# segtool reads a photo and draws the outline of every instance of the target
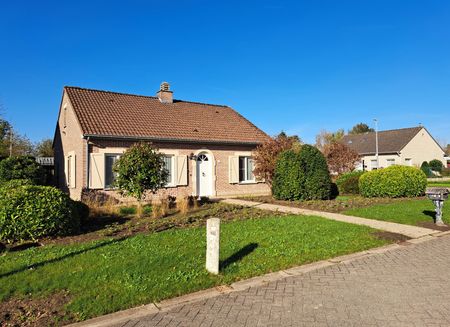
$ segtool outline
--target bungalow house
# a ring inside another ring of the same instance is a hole
[[[113,186],[114,176],[112,169],[114,162],[133,144],[140,141],[151,142],[165,157],[166,168],[169,172],[169,180],[162,194],[176,196],[185,196],[189,195],[214,197],[270,193],[267,185],[254,178],[252,152],[258,145],[268,138],[266,134],[230,107],[174,99],[168,83],[162,83],[160,89],[155,96],[136,95],[74,87],[64,87],[54,139],[55,166],[57,185],[75,199],[80,199],[84,190],[97,190],[114,196],[118,196]]]
[[[444,158],[445,153],[441,147],[431,135],[426,128],[421,126],[417,127],[399,129],[382,131],[378,132],[378,163],[376,156],[376,132],[352,135],[345,135],[341,142],[357,152],[361,158],[361,165],[359,169],[370,170],[387,167],[393,165],[403,165],[420,167],[424,160],[428,162],[434,159],[440,160],[446,165]]]

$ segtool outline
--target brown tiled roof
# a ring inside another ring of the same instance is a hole
[[[176,100],[171,103],[161,103],[157,97],[135,95],[65,86],[65,88],[80,124],[84,135],[108,137],[165,140],[198,141],[232,143],[259,143],[268,138],[266,134],[230,107]]]
[[[388,153],[393,153],[400,152],[411,140],[423,127],[413,127],[411,128],[407,128],[382,131],[378,132],[379,154]],[[361,155],[366,155],[375,154],[376,150],[375,132],[370,133],[352,135],[345,135],[341,141],[344,144],[350,147]]]

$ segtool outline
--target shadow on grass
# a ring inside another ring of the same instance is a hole
[[[220,262],[220,270],[222,270],[226,268],[232,264],[240,261],[246,256],[253,252],[258,246],[258,244],[256,243],[249,243],[249,244],[243,247],[243,248],[236,252],[226,259]]]
[[[424,214],[431,217],[435,223],[436,219],[436,212],[431,210],[424,210],[423,213]]]
[[[91,217],[87,219],[87,221],[83,223],[79,233],[74,234],[76,235],[80,235],[101,230],[102,230],[113,224],[118,225],[122,225],[131,220],[129,218],[117,215],[105,215],[103,216]]]
[[[95,249],[103,247],[108,245],[117,243],[121,242],[127,238],[120,238],[106,241],[81,250],[77,250],[58,257],[29,265],[1,274],[0,273],[0,278],[7,277],[27,270],[32,269],[38,268],[49,264],[61,261],[65,259],[73,257],[77,255],[85,253]]]

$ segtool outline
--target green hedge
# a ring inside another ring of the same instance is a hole
[[[277,160],[272,187],[273,196],[277,199],[286,200],[302,200],[329,199],[331,196],[331,188],[332,184],[325,158],[317,148],[309,145],[302,145],[300,151],[288,150],[280,154]]]
[[[31,180],[35,184],[39,185],[45,183],[45,173],[42,167],[36,162],[34,158],[26,156],[18,156],[14,157],[10,157],[0,161],[0,183],[1,183],[16,179],[24,179]]]
[[[390,167],[378,170],[367,172],[362,175],[359,180],[359,187],[361,195],[365,197],[389,197],[393,198],[398,197],[411,197],[420,196],[424,194],[427,184],[427,178],[424,172],[414,167],[402,166],[390,166]]]
[[[49,236],[61,236],[70,234],[77,231],[80,226],[80,215],[73,202],[67,195],[54,187],[26,185],[13,188],[0,187],[0,241],[13,242],[27,240],[36,240],[42,237]]]
[[[444,166],[441,160],[434,159],[429,162],[429,166],[432,171],[439,172],[439,173],[443,171]]]
[[[355,172],[351,172],[345,173],[338,177],[336,181],[338,188],[340,194],[359,194],[359,180],[362,175],[365,172],[361,171],[353,171]]]
[[[435,175],[431,169],[428,162],[426,161],[424,161],[421,165],[420,169],[423,171],[426,176],[426,177],[430,178],[435,177]]]

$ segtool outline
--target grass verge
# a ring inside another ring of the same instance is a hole
[[[356,208],[344,211],[344,214],[367,218],[393,222],[410,225],[417,225],[427,227],[433,227],[435,214],[433,203],[428,199],[411,199],[389,204],[383,204],[362,208]],[[443,219],[446,223],[450,222],[450,204],[444,203]]]
[[[204,270],[205,252],[205,227],[170,230],[159,233],[136,236],[124,239],[110,239],[73,245],[52,245],[41,248],[33,248],[20,252],[9,252],[0,257],[0,299],[3,303],[20,298],[41,298],[64,292],[70,299],[65,308],[64,317],[70,321],[81,320],[127,308],[164,299],[262,274],[383,245],[389,242],[376,236],[371,228],[348,224],[311,216],[273,216],[268,218],[237,221],[222,224],[221,237],[221,273],[217,276],[210,275]]]

